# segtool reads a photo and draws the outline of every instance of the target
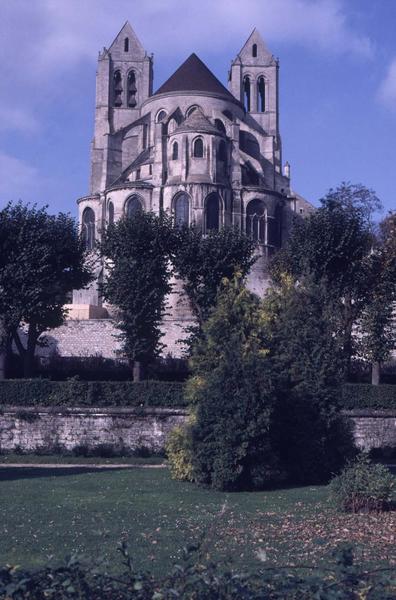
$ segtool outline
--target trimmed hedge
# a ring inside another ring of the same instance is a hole
[[[360,409],[396,409],[396,385],[386,384],[377,385],[365,384],[346,384],[343,386],[342,401],[342,408],[347,410]]]
[[[89,382],[72,379],[64,381],[55,381],[44,379],[37,379],[25,380],[19,379],[0,381],[0,406],[85,406],[89,407],[134,406],[181,407],[187,406],[187,402],[184,396],[184,384],[180,382],[154,381],[149,380],[140,382],[122,381],[93,381]],[[360,409],[396,409],[396,385],[345,384],[343,388],[342,401],[342,408],[347,410]]]
[[[182,407],[187,405],[184,396],[184,385],[179,382],[151,381],[133,382],[122,382],[100,381],[87,382],[73,379],[65,381],[54,381],[43,379],[34,379],[30,380],[12,380],[0,381],[0,406],[65,406],[108,407],[115,406],[124,407],[133,406]]]

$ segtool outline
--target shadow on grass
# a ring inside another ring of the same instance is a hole
[[[93,473],[100,473],[124,470],[126,468],[120,469],[118,467],[102,469],[89,466],[85,467],[69,467],[67,468],[59,466],[61,467],[17,467],[2,467],[0,470],[0,482],[17,480],[22,479],[31,479],[43,477],[57,477],[72,476]]]

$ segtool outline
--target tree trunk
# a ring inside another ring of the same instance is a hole
[[[133,381],[141,381],[142,375],[142,365],[140,361],[134,361],[133,364]]]
[[[379,385],[380,381],[381,367],[380,362],[376,361],[373,361],[371,367],[371,381],[372,385]]]

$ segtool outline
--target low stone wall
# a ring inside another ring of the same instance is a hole
[[[99,446],[110,447],[117,451],[137,451],[144,448],[153,453],[162,451],[168,434],[172,428],[185,422],[188,412],[184,409],[148,408],[75,408],[4,407],[0,412],[0,452],[9,452],[16,449],[24,452],[72,450],[78,446],[83,446],[91,450]],[[396,410],[355,410],[345,412],[346,416],[352,420],[356,445],[363,449],[390,447],[396,447]]]
[[[138,451],[144,448],[154,454],[163,450],[166,438],[171,429],[186,420],[186,411],[181,409],[151,408],[63,408],[58,407],[40,408],[5,407],[0,414],[0,452],[9,452],[17,449],[23,452],[45,451],[50,452],[66,450],[70,451],[80,445],[90,449],[100,446],[110,447],[117,451]]]
[[[352,411],[344,411],[345,415],[352,420],[355,442],[358,447],[365,450],[369,450],[373,448],[382,448],[387,447],[396,448],[396,410],[382,410],[364,409],[358,410],[356,409]]]

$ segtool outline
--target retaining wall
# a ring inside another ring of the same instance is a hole
[[[84,446],[90,449],[100,446],[109,446],[118,451],[126,450],[135,451],[145,448],[151,452],[159,452],[163,450],[166,438],[172,428],[184,422],[187,416],[186,409],[148,408],[76,408],[4,407],[0,413],[0,452],[7,452],[18,449],[24,452],[71,450],[78,446]],[[355,410],[345,412],[346,416],[352,420],[356,444],[363,449],[390,447],[396,447],[396,410]]]

